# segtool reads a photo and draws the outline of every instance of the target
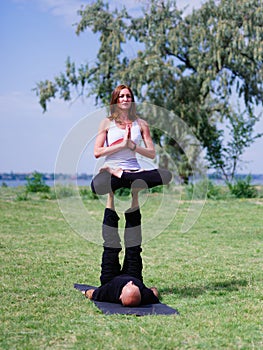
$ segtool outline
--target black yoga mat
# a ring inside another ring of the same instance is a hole
[[[140,305],[136,307],[124,307],[123,305],[115,303],[95,301],[91,300],[103,313],[108,315],[113,314],[121,314],[141,316],[150,315],[178,315],[179,313],[177,310],[162,303],[144,305]],[[96,287],[84,284],[74,284],[74,288],[80,291],[85,291],[89,289],[95,289]]]

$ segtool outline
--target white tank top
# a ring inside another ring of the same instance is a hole
[[[120,168],[124,170],[137,170],[141,168],[141,167],[137,160],[135,152],[127,148],[128,149],[121,150],[105,157],[105,164],[113,169]],[[106,142],[108,147],[109,146],[117,142],[121,142],[124,137],[126,130],[120,128],[116,125],[115,121],[111,121],[109,129],[107,133],[107,137]],[[140,127],[137,120],[132,122],[131,131],[131,140],[137,144],[139,144],[142,139]]]

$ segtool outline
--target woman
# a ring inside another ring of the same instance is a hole
[[[133,275],[142,279],[141,273],[142,269],[141,246],[142,241],[141,224],[141,215],[139,206],[138,195],[140,189],[169,183],[172,177],[171,173],[167,170],[156,169],[152,170],[143,170],[137,160],[136,153],[152,159],[155,157],[155,151],[148,124],[143,120],[137,117],[133,94],[131,89],[125,85],[118,85],[113,92],[110,103],[110,116],[101,122],[95,143],[94,152],[96,158],[104,156],[105,160],[104,166],[94,178],[91,185],[93,192],[99,194],[108,194],[106,206],[104,213],[102,229],[103,245],[104,248],[102,256],[102,276],[107,276],[108,272],[112,275],[112,270],[116,276],[120,271],[118,259],[118,255],[122,248],[121,241],[118,231],[118,225],[119,217],[115,211],[114,200],[114,192],[119,188],[124,187],[132,189],[132,200],[131,207],[124,213],[125,217],[124,243],[125,245],[125,257],[131,257],[124,260],[123,271],[132,271]],[[144,148],[139,144],[142,139],[144,143]]]
[[[104,165],[100,172],[93,180],[91,186],[94,193],[100,194],[104,194],[108,193],[107,207],[114,209],[114,201],[113,192],[122,187],[132,188],[132,207],[138,207],[138,190],[145,188],[151,188],[159,185],[168,184],[172,177],[171,172],[165,169],[143,170],[137,160],[136,153],[151,159],[155,158],[155,150],[147,122],[136,115],[136,107],[133,93],[129,86],[125,85],[119,85],[113,91],[110,103],[110,116],[106,118],[101,122],[95,143],[94,152],[96,159],[103,156],[106,157]],[[144,143],[144,147],[139,144],[142,139]]]

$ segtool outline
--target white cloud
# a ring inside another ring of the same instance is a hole
[[[77,11],[82,7],[92,3],[91,0],[87,1],[83,0],[12,0],[16,3],[28,5],[27,4],[33,3],[39,7],[42,12],[49,12],[51,15],[63,18],[65,23],[70,26],[80,20],[80,18],[77,14]],[[140,11],[143,6],[147,8],[148,0],[126,0],[125,2],[122,0],[110,0],[108,2],[111,9],[121,9],[124,5],[132,15],[139,15]],[[185,8],[184,14],[189,14],[193,8],[197,9],[201,6],[204,1],[198,0],[177,0],[177,7],[182,10]]]
[[[43,11],[49,12],[54,16],[56,16],[64,18],[65,22],[70,25],[71,25],[76,22],[79,18],[77,14],[77,12],[81,7],[81,5],[85,5],[85,1],[79,0],[37,0],[37,2],[40,7]]]
[[[196,9],[200,8],[205,1],[197,0],[177,0],[177,5],[179,9],[183,9],[187,7],[187,10],[186,10],[188,13],[192,11],[192,9]]]
[[[90,1],[80,0],[12,0],[16,3],[22,4],[26,5],[33,4],[39,8],[43,12],[48,12],[52,15],[57,17],[61,17],[66,25],[71,26],[79,20],[79,16],[77,15],[77,11],[82,7],[80,6],[90,3]]]
[[[112,9],[116,8],[120,9],[124,6],[125,6],[129,13],[134,16],[139,16],[141,13],[141,9],[142,7],[147,9],[149,5],[149,1],[147,0],[126,0],[125,2],[122,0],[110,0],[109,2],[111,10]],[[197,9],[201,7],[201,5],[206,1],[196,0],[177,0],[176,4],[177,4],[178,9],[183,10],[183,14],[186,15],[191,13],[193,9]]]

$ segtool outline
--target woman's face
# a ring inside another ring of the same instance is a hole
[[[129,110],[131,106],[132,102],[132,96],[129,90],[130,89],[125,88],[121,90],[118,97],[118,107],[123,110]]]

